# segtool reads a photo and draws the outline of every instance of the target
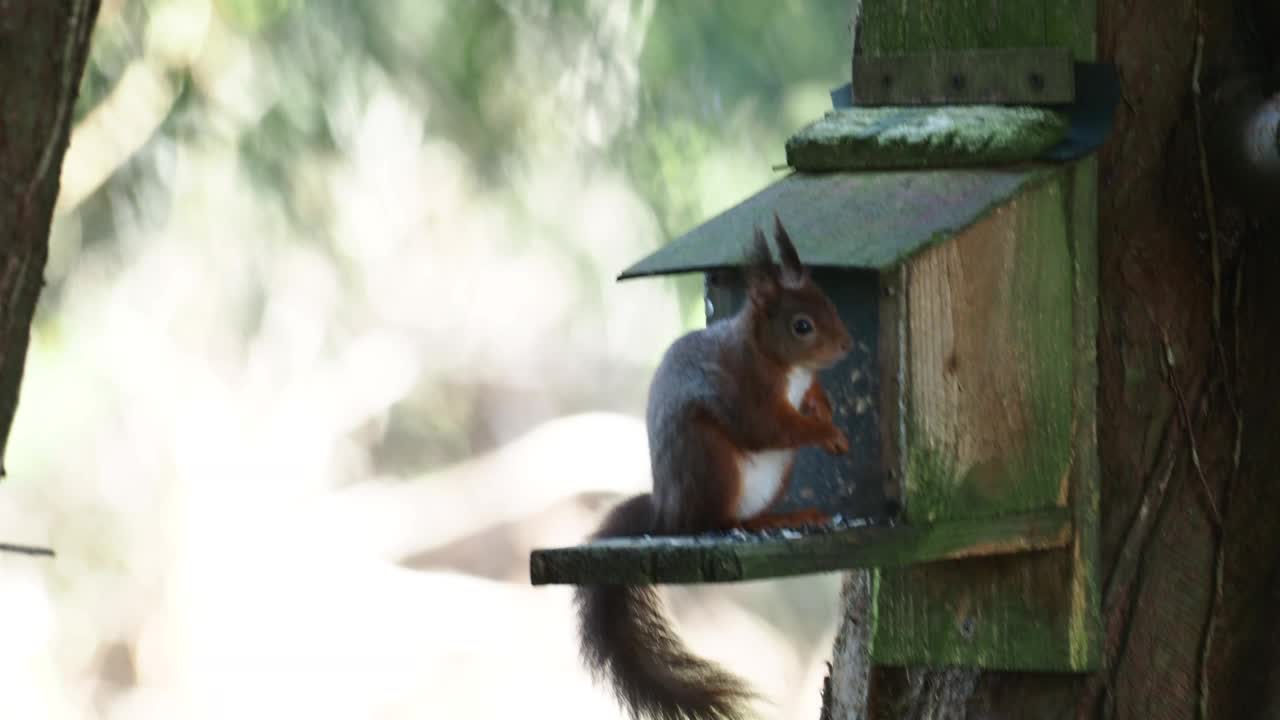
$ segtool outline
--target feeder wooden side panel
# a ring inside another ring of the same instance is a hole
[[[877,570],[874,581],[876,613],[871,651],[873,662],[883,665],[972,666],[992,670],[1027,671],[1076,671],[1084,669],[1074,661],[1070,618],[1074,607],[1066,591],[1071,585],[1073,558],[1069,549]]]
[[[1092,361],[1092,336],[1079,323],[1078,294],[1089,294],[1094,275],[1079,266],[1072,229],[1083,226],[1073,209],[1077,185],[1069,168],[1024,193],[953,240],[922,253],[905,270],[905,368],[902,431],[905,441],[905,513],[908,524],[990,518],[1055,507],[1072,508],[1077,485],[1097,469],[1073,462],[1072,442],[1081,440],[1081,426],[1092,426],[1093,403],[1081,397],[1088,380],[1079,363]],[[877,571],[872,657],[880,664],[958,664],[1010,670],[1080,670],[1092,663],[1089,592],[1094,564],[1082,545],[1064,549]]]
[[[1070,250],[1066,235],[1063,184],[1057,178],[1030,190],[989,215],[953,241],[929,248],[908,264],[906,272],[907,323],[906,407],[907,459],[906,508],[908,522],[993,516],[1067,504],[1072,424],[1072,278]]]

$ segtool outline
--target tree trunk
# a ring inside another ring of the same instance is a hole
[[[100,0],[6,0],[0,3],[0,475],[3,475],[4,450],[17,405],[33,315],[43,281],[51,219],[58,190],[60,171],[93,23],[97,15]]]
[[[1254,134],[1264,140],[1252,167],[1242,167],[1237,148],[1242,119],[1276,112],[1280,27],[1276,1],[1098,0],[1098,55],[1119,70],[1123,93],[1111,137],[1099,154],[1098,188],[1100,271],[1098,438],[1101,467],[1101,568],[1105,669],[1093,675],[978,672],[961,668],[876,668],[870,673],[870,718],[1139,718],[1152,720],[1280,717],[1280,486],[1273,473],[1280,463],[1280,380],[1280,327],[1270,315],[1280,304],[1280,248],[1274,161],[1280,145],[1266,146],[1271,130]],[[857,686],[853,666],[837,660],[830,687]]]

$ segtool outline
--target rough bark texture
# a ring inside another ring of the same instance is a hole
[[[839,718],[861,718],[865,716],[868,704],[868,683],[870,675],[869,647],[873,589],[870,571],[854,571],[846,574],[841,597],[844,610],[839,633],[834,642],[832,668],[841,668],[840,672],[831,674],[824,687],[824,713],[821,720],[835,720]]]
[[[1124,90],[1112,135],[1099,155],[1100,324],[1098,338],[1099,391],[1098,436],[1102,471],[1101,530],[1105,669],[1095,675],[984,673],[973,684],[949,670],[876,670],[872,676],[873,717],[1062,718],[1280,718],[1280,485],[1275,478],[1280,448],[1272,439],[1280,427],[1280,328],[1273,316],[1280,303],[1280,247],[1275,244],[1280,221],[1221,181],[1224,159],[1214,154],[1213,131],[1233,98],[1232,82],[1245,75],[1260,83],[1263,97],[1276,92],[1280,10],[1273,0],[1241,0],[1213,3],[1201,0],[1098,0],[1098,56],[1117,65]],[[1280,188],[1263,188],[1275,204]]]
[[[18,401],[32,318],[43,282],[48,236],[71,119],[99,0],[0,0],[0,470],[2,474],[4,450]]]

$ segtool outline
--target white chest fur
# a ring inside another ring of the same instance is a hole
[[[744,454],[740,461],[742,490],[736,510],[738,519],[746,519],[756,516],[766,509],[776,495],[794,459],[795,449],[779,449]],[[802,399],[812,383],[812,370],[794,368],[787,376],[785,392],[787,399],[793,407],[799,408]]]
[[[808,369],[798,368],[794,368],[788,374],[786,391],[788,400],[793,407],[798,409],[803,398],[813,381],[813,371]]]

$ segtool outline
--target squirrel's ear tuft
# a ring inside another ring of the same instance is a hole
[[[777,296],[779,289],[779,280],[777,270],[770,255],[766,238],[760,227],[756,226],[753,233],[752,243],[744,267],[747,284],[748,297],[753,303],[760,304],[770,302]]]
[[[808,273],[802,264],[789,235],[775,210],[774,216],[775,220],[775,238],[782,264],[781,282],[788,287],[796,287],[803,284]]]

